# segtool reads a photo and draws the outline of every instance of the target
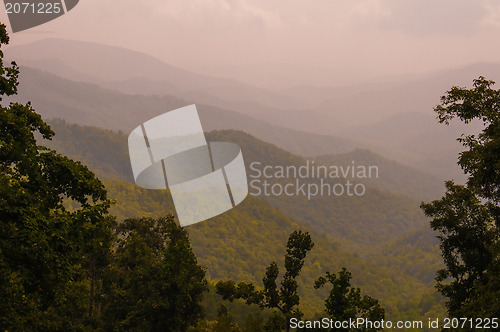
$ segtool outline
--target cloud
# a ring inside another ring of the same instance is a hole
[[[352,8],[351,13],[352,16],[360,18],[383,19],[389,17],[391,13],[388,8],[385,8],[381,0],[365,0],[367,1],[362,1],[357,4]]]
[[[500,28],[500,3],[496,0],[481,0],[480,2],[485,9],[486,9],[487,13],[483,18],[482,20],[482,24],[487,27],[491,27]]]
[[[165,19],[165,17],[179,21],[183,21],[190,24],[201,25],[208,23],[219,25],[222,24],[226,25],[231,24],[253,24],[262,25],[266,27],[277,27],[283,25],[278,16],[266,9],[252,5],[248,0],[172,0],[168,1],[162,0],[155,0],[153,5],[148,5],[155,14],[157,18]]]
[[[44,38],[34,33],[51,29],[58,38],[85,40],[125,47],[151,54],[174,65],[190,67],[218,65],[242,65],[264,63],[312,64],[329,68],[352,68],[357,71],[385,74],[406,71],[419,71],[479,61],[498,61],[500,46],[497,42],[500,25],[500,0],[233,0],[150,0],[140,3],[136,0],[82,0],[77,8],[61,18],[29,32],[12,35],[12,43],[23,43]]]
[[[486,1],[468,0],[387,0],[383,1],[377,0],[364,0],[357,4],[352,11],[353,18],[356,24],[360,24],[364,28],[369,25],[380,29],[398,31],[406,34],[432,36],[433,35],[454,35],[474,32],[478,28],[480,28],[481,23],[490,13],[483,3]]]

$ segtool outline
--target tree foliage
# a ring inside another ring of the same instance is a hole
[[[467,186],[480,196],[490,201],[498,206],[500,202],[500,90],[493,89],[494,81],[487,80],[482,76],[474,80],[473,89],[454,87],[441,98],[442,104],[437,106],[435,110],[438,114],[439,122],[448,124],[452,119],[457,118],[466,123],[476,120],[481,121],[484,125],[484,130],[477,135],[469,135],[459,139],[468,150],[461,153],[458,163],[468,176]]]
[[[298,284],[296,279],[302,268],[307,254],[314,245],[308,232],[304,233],[300,231],[295,231],[289,237],[287,245],[287,252],[285,256],[285,272],[279,286],[277,281],[279,274],[279,270],[278,265],[274,262],[267,267],[265,275],[263,279],[263,289],[258,291],[253,284],[241,282],[237,285],[234,281],[230,280],[226,281],[221,281],[216,284],[217,293],[221,295],[223,299],[231,301],[237,298],[246,300],[247,304],[257,304],[262,308],[268,308],[276,310],[268,320],[265,326],[267,331],[279,331],[283,328],[289,329],[288,320],[293,317],[300,318],[304,315],[299,309],[300,299],[298,292]]]
[[[0,327],[7,328],[47,330],[75,328],[81,324],[87,313],[92,314],[93,297],[88,295],[101,267],[106,264],[112,239],[110,226],[113,221],[107,214],[110,203],[103,185],[85,166],[37,144],[35,133],[39,134],[45,139],[51,139],[54,134],[50,128],[32,108],[30,104],[12,104],[0,107],[0,316]],[[0,95],[11,95],[17,93],[18,68],[14,62],[7,68],[0,62]],[[0,26],[0,42],[5,45],[8,41],[4,24]]]
[[[284,329],[288,331],[290,327],[289,320],[293,318],[302,318],[303,314],[299,308],[300,300],[296,279],[302,268],[307,254],[314,245],[309,234],[296,231],[290,235],[287,245],[287,252],[285,256],[285,272],[279,285],[277,280],[280,275],[278,265],[274,262],[267,267],[263,282],[263,289],[257,290],[253,284],[242,282],[238,284],[231,280],[219,281],[216,285],[217,292],[223,299],[231,301],[238,299],[245,299],[247,304],[257,304],[262,308],[274,309],[272,313],[261,327],[266,331],[280,331]],[[320,276],[315,283],[315,288],[322,288],[327,282],[333,286],[328,297],[325,301],[325,311],[333,320],[347,320],[362,317],[374,321],[379,321],[384,318],[385,311],[376,300],[368,296],[361,296],[360,288],[350,288],[351,274],[344,267],[337,275],[327,272],[326,277]]]
[[[118,226],[118,234],[120,238],[114,261],[110,268],[110,281],[104,293],[107,298],[103,314],[108,329],[151,331],[186,331],[188,327],[195,324],[203,315],[203,309],[201,303],[202,297],[207,288],[205,277],[205,270],[199,265],[190,245],[187,232],[176,224],[171,214],[167,218],[151,219],[152,218],[127,219]]]
[[[437,273],[437,286],[440,292],[448,298],[447,308],[450,315],[456,317],[496,317],[500,315],[500,306],[488,304],[490,298],[500,296],[498,271],[500,210],[500,90],[493,89],[494,82],[480,77],[474,81],[472,90],[455,86],[440,99],[442,103],[435,108],[440,122],[448,124],[452,119],[457,118],[466,123],[473,121],[481,121],[484,125],[483,131],[477,135],[469,135],[458,139],[468,149],[460,154],[458,163],[468,177],[466,186],[458,185],[449,180],[446,184],[447,192],[442,199],[426,204],[422,204],[422,208],[427,216],[432,218],[431,227],[439,232],[440,245],[445,267]]]
[[[358,318],[364,318],[372,322],[384,320],[385,312],[377,300],[366,295],[362,297],[360,288],[350,288],[351,273],[344,268],[336,275],[326,271],[326,277],[320,276],[315,283],[315,288],[321,288],[327,283],[331,284],[332,288],[325,302],[325,310],[329,317],[335,321],[344,321],[355,320]]]
[[[115,219],[107,213],[112,203],[102,182],[85,166],[39,144],[53,138],[54,132],[33,109],[30,104],[11,103],[0,108],[0,330],[39,331],[135,330],[146,331],[185,331],[203,316],[202,295],[206,290],[205,270],[199,265],[191,247],[187,233],[175,223],[173,216],[157,219],[145,218],[129,219],[116,226]],[[19,70],[15,63],[4,68],[0,52],[0,96],[16,94]],[[4,25],[0,25],[0,42],[5,45],[8,41]]]

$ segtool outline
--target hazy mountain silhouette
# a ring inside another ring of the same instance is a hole
[[[126,81],[132,79],[143,79],[170,83],[171,90],[167,94],[188,95],[200,91],[209,95],[227,100],[231,99],[261,102],[265,105],[276,107],[301,107],[300,103],[291,99],[250,85],[227,79],[223,79],[196,74],[165,63],[149,55],[127,49],[94,43],[59,39],[46,39],[39,41],[9,48],[7,54],[8,59],[14,59],[21,65],[29,65],[50,71],[62,77],[85,81],[91,79],[94,83]],[[137,84],[134,91],[141,93],[141,85]],[[158,94],[154,90],[152,94]],[[80,73],[75,77],[75,73]]]
[[[425,113],[410,112],[393,115],[371,125],[360,126],[339,133],[340,136],[363,142],[370,145],[374,150],[388,157],[420,169],[432,170],[444,178],[453,178],[460,181],[464,179],[463,173],[456,163],[459,153],[465,149],[456,139],[465,134],[477,133],[482,129],[482,124],[478,122],[473,122],[466,125],[459,121],[454,121],[448,126],[439,123],[434,113],[427,114]]]
[[[204,104],[197,104],[204,128],[208,131],[216,129],[234,129],[244,131],[296,154],[309,157],[350,152],[358,148],[367,148],[395,160],[422,170],[440,175],[443,180],[452,177],[460,179],[462,173],[456,165],[457,153],[463,148],[454,140],[469,127],[457,125],[448,127],[437,123],[433,115],[414,113],[401,114],[368,126],[359,126],[352,130],[338,131],[344,138],[340,138],[334,135],[321,135],[275,126],[263,121],[235,112]],[[93,84],[71,81],[40,70],[24,67],[21,71],[21,81],[19,93],[15,100],[32,101],[37,111],[47,118],[60,118],[71,122],[128,132],[135,128],[138,124],[167,111],[191,104],[193,102],[170,96],[154,96],[128,95]],[[361,140],[366,143],[356,143]]]
[[[93,84],[71,81],[43,71],[27,67],[22,67],[20,77],[19,95],[8,100],[31,101],[38,112],[48,119],[59,118],[75,123],[129,132],[145,121],[171,110],[188,105],[194,102],[170,96],[154,96],[128,95]],[[231,129],[242,130],[271,143],[298,154],[306,156],[313,156],[331,153],[342,153],[351,151],[363,146],[352,141],[338,138],[334,136],[320,135],[274,126],[268,123],[242,114],[203,104],[197,104],[204,129],[208,131],[216,129]]]
[[[328,114],[323,114],[306,108],[304,103],[289,95],[284,95],[234,80],[201,75],[172,66],[146,54],[126,49],[93,43],[56,39],[47,39],[9,48],[8,59],[14,59],[20,64],[46,70],[59,76],[78,81],[93,83],[128,94],[162,95],[172,95],[198,103],[204,103],[250,115],[278,125],[290,128],[325,134],[341,128],[344,124],[338,119],[333,118]]]
[[[441,95],[453,85],[471,85],[472,79],[482,75],[492,79],[500,79],[500,64],[479,64],[421,75],[388,78],[343,88],[298,87],[277,93],[232,80],[200,75],[174,67],[143,53],[98,44],[54,39],[9,48],[7,55],[22,64],[27,63],[68,78],[100,85],[129,94],[159,95],[127,97],[99,87],[80,86],[75,82],[39,82],[30,91],[42,90],[33,98],[33,94],[24,94],[37,102],[49,117],[63,117],[74,122],[116,129],[128,130],[138,121],[177,107],[193,103],[199,104],[202,115],[211,119],[204,121],[208,129],[240,129],[298,154],[309,156],[347,152],[359,147],[364,147],[409,165],[447,177],[461,178],[461,172],[456,166],[456,156],[462,147],[454,141],[467,127],[453,125],[447,128],[438,125],[432,110]],[[55,91],[64,91],[61,98],[55,98]],[[106,100],[108,104],[104,106],[99,101]],[[64,117],[60,110],[64,105]],[[283,128],[291,128],[295,131],[287,131]]]
[[[334,117],[338,117],[342,121],[354,125],[369,124],[377,122],[386,117],[400,113],[415,112],[432,114],[433,107],[440,103],[440,97],[453,86],[464,86],[471,87],[474,79],[482,76],[500,83],[500,64],[492,64],[482,63],[459,68],[444,70],[422,76],[417,79],[404,80],[399,82],[377,82],[344,88],[330,89],[330,98],[323,100],[319,100],[316,109],[329,114]],[[298,91],[294,90],[293,94],[298,96]]]

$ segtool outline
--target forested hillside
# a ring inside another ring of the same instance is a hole
[[[214,280],[227,279],[250,281],[259,284],[262,279],[265,267],[273,261],[281,263],[284,252],[283,245],[291,232],[296,229],[309,230],[316,244],[308,258],[303,272],[300,277],[300,293],[304,295],[304,309],[306,313],[312,314],[320,310],[325,294],[314,290],[313,285],[314,279],[327,270],[337,271],[344,265],[354,274],[354,285],[361,287],[368,293],[380,299],[392,317],[405,317],[408,313],[398,311],[403,301],[408,306],[416,309],[420,301],[434,293],[432,287],[412,276],[399,273],[390,266],[377,266],[376,262],[364,259],[343,249],[339,244],[295,221],[281,211],[274,208],[261,199],[249,196],[243,203],[227,213],[213,218],[205,222],[188,227],[192,246],[202,265],[208,268],[207,276]],[[127,182],[105,182],[111,197],[117,201],[116,205],[110,211],[120,218],[143,216],[158,217],[175,211],[168,191],[155,191],[143,190]],[[431,310],[438,310],[439,305]]]
[[[367,191],[363,197],[329,196],[317,196],[310,199],[302,195],[287,196],[261,195],[260,196],[296,220],[328,235],[352,249],[361,253],[371,251],[371,247],[420,228],[427,224],[418,206],[421,200],[409,198],[401,194],[407,190],[417,196],[429,197],[441,185],[431,177],[427,179],[423,174],[367,152],[346,156],[330,157],[335,164],[341,165],[348,159],[355,160],[358,164],[373,163],[379,168],[379,178],[371,179],[366,183]],[[65,124],[56,120],[52,124],[58,133],[52,146],[80,160],[91,167],[104,179],[120,179],[132,182],[125,134],[74,125]],[[256,176],[249,165],[258,161],[262,166],[279,166],[288,165],[299,167],[306,164],[306,160],[242,132],[230,131],[215,131],[206,135],[210,141],[227,141],[237,143],[242,149],[249,177]],[[269,179],[269,183],[282,183],[288,179]],[[306,179],[303,181],[313,183],[318,179]],[[320,164],[323,160],[319,158],[316,163]]]
[[[444,191],[444,184],[439,177],[424,172],[419,169],[405,166],[393,160],[384,157],[369,150],[363,149],[357,149],[348,153],[331,155],[320,156],[315,159],[319,164],[332,165],[350,165],[353,160],[360,164],[369,165],[377,165],[380,170],[380,174],[379,178],[365,180],[368,185],[376,187],[414,199],[419,200],[431,200],[440,197]]]
[[[422,230],[426,222],[418,209],[418,202],[369,186],[367,195],[360,201],[355,198],[329,197],[305,202],[301,197],[287,197],[287,200],[264,196],[260,198],[249,195],[243,203],[229,212],[200,224],[188,227],[193,247],[202,264],[208,268],[207,275],[214,280],[228,278],[260,283],[266,265],[275,260],[279,262],[283,254],[283,244],[291,231],[297,229],[310,230],[316,245],[310,255],[300,279],[301,285],[300,291],[304,296],[304,311],[311,315],[320,308],[324,294],[313,289],[312,282],[320,274],[327,270],[334,271],[345,265],[354,275],[353,282],[375,297],[379,298],[391,317],[417,317],[427,313],[432,316],[441,312],[441,306],[429,276],[437,261],[428,257],[438,257],[437,248],[427,246],[432,242],[433,234]],[[116,203],[111,210],[120,219],[139,216],[156,217],[165,215],[174,211],[173,204],[168,191],[143,190],[132,183],[125,134],[91,127],[83,127],[58,121],[51,121],[52,128],[58,133],[49,145],[86,164],[104,179],[111,198],[115,199]],[[231,141],[241,146],[247,166],[251,161],[260,161],[270,165],[303,165],[304,159],[259,140],[245,133],[233,131],[216,131],[207,134],[209,141]],[[418,268],[425,272],[415,274],[414,264],[416,255],[422,257]],[[391,251],[393,241],[397,243],[398,251]]]

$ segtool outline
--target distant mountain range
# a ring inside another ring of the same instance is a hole
[[[5,58],[17,60],[18,64],[46,70],[61,77],[83,82],[92,83],[127,94],[164,95],[175,96],[196,103],[203,103],[239,112],[282,126],[309,131],[313,128],[319,128],[323,134],[342,126],[340,120],[306,108],[306,104],[292,97],[234,80],[214,77],[198,74],[172,66],[146,54],[125,49],[93,43],[56,39],[47,39],[32,43],[9,48]]]
[[[300,155],[309,156],[348,152],[358,148],[366,148],[413,167],[436,174],[442,179],[453,178],[463,182],[462,172],[456,165],[456,157],[462,148],[455,140],[464,132],[479,130],[477,126],[462,126],[455,123],[448,127],[438,125],[432,110],[443,93],[454,85],[471,85],[473,79],[481,75],[500,81],[500,64],[478,64],[426,74],[391,78],[338,88],[303,86],[272,91],[226,78],[211,77],[176,68],[148,55],[130,50],[91,43],[54,39],[48,39],[33,43],[9,48],[5,51],[7,58],[16,60],[21,64],[35,67],[74,81],[70,82],[48,74],[27,69],[22,74],[21,94],[36,102],[40,111],[49,117],[62,117],[74,122],[128,131],[137,121],[179,106],[198,103],[207,129],[235,129],[242,130]],[[97,84],[91,86],[76,81]],[[118,120],[115,114],[122,114]]]
[[[454,178],[461,179],[461,173],[455,165],[456,159],[461,147],[454,139],[467,129],[467,126],[439,126],[432,116],[418,113],[401,114],[371,126],[361,126],[350,132],[340,133],[344,138],[327,135],[321,135],[279,127],[237,112],[233,112],[201,103],[198,107],[205,130],[232,129],[241,130],[296,154],[311,157],[321,155],[346,153],[359,148],[370,148],[391,158],[425,171],[444,175],[455,174]],[[61,118],[70,122],[129,132],[140,123],[165,112],[192,103],[176,97],[168,96],[154,96],[128,95],[93,84],[77,82],[62,78],[44,71],[27,67],[22,67],[20,78],[19,95],[10,100],[31,101],[39,112],[47,118]],[[362,144],[358,140],[369,142],[380,142],[382,148],[376,146],[372,143]],[[455,168],[455,172],[450,172],[450,165]],[[420,129],[427,128],[427,132]]]
[[[188,105],[194,102],[167,95],[161,96],[129,95],[99,86],[95,84],[78,82],[65,79],[41,70],[26,67],[22,67],[20,77],[19,95],[6,100],[31,101],[39,113],[48,119],[55,118],[61,118],[73,123],[129,132],[139,124],[156,116],[177,108]],[[243,114],[204,104],[197,104],[203,126],[206,131],[217,129],[232,129],[244,131],[280,147],[301,155],[310,156],[333,153],[345,153],[364,146],[348,139],[343,139],[333,136],[315,134],[276,126]]]
[[[372,124],[399,113],[416,112],[432,115],[434,106],[440,103],[440,97],[453,86],[463,86],[472,87],[473,79],[483,76],[500,83],[500,64],[493,63],[489,64],[480,63],[469,66],[440,71],[416,78],[391,83],[374,81],[369,84],[365,84],[343,88],[331,89],[320,99],[310,99],[310,102],[317,102],[313,108],[339,118],[346,123],[361,124]],[[297,95],[296,90],[292,95]]]
[[[46,39],[32,43],[8,48],[6,59],[14,59],[22,65],[32,66],[47,70],[59,76],[85,82],[90,82],[122,85],[127,93],[167,94],[182,97],[192,97],[193,93],[200,92],[209,96],[229,101],[233,100],[250,102],[256,101],[270,107],[299,108],[305,105],[295,100],[251,85],[228,79],[223,79],[194,73],[172,66],[146,54],[121,48],[94,43],[57,39]],[[156,91],[150,90],[154,84],[158,87]],[[146,86],[148,81],[152,86]],[[139,83],[132,86],[134,82]]]
[[[70,122],[129,132],[141,123],[166,111],[187,105],[189,102],[173,97],[133,96],[102,88],[96,85],[71,81],[39,70],[22,67],[20,93],[17,98],[24,101],[31,100],[37,111],[47,118],[61,118]],[[352,141],[324,135],[317,135],[274,126],[241,114],[206,105],[197,105],[205,130],[228,129],[242,130],[279,147],[297,154],[309,157],[317,155],[341,154],[350,152],[363,146]],[[403,151],[405,144],[421,147],[422,141],[405,142],[395,136],[383,143],[387,147],[386,155],[397,157],[393,151]],[[370,131],[373,127],[359,129],[358,132],[376,136],[389,131],[382,122],[379,129]],[[416,195],[422,182],[416,180],[414,188],[405,185],[406,195],[423,198],[426,194]],[[412,128],[411,124],[416,122],[403,120],[398,127],[401,132],[409,132]],[[415,175],[423,172],[417,170],[419,164],[415,163],[414,174],[407,173],[407,180],[423,177]],[[442,182],[437,178],[429,181],[440,187]],[[456,148],[450,151],[449,158],[456,158]],[[441,144],[452,145],[454,141],[443,139]],[[387,163],[384,158],[378,157],[377,163]],[[425,154],[426,149],[416,150],[419,155]],[[417,117],[426,117],[417,113]],[[429,169],[424,164],[423,170]],[[429,174],[426,178],[433,179]]]

